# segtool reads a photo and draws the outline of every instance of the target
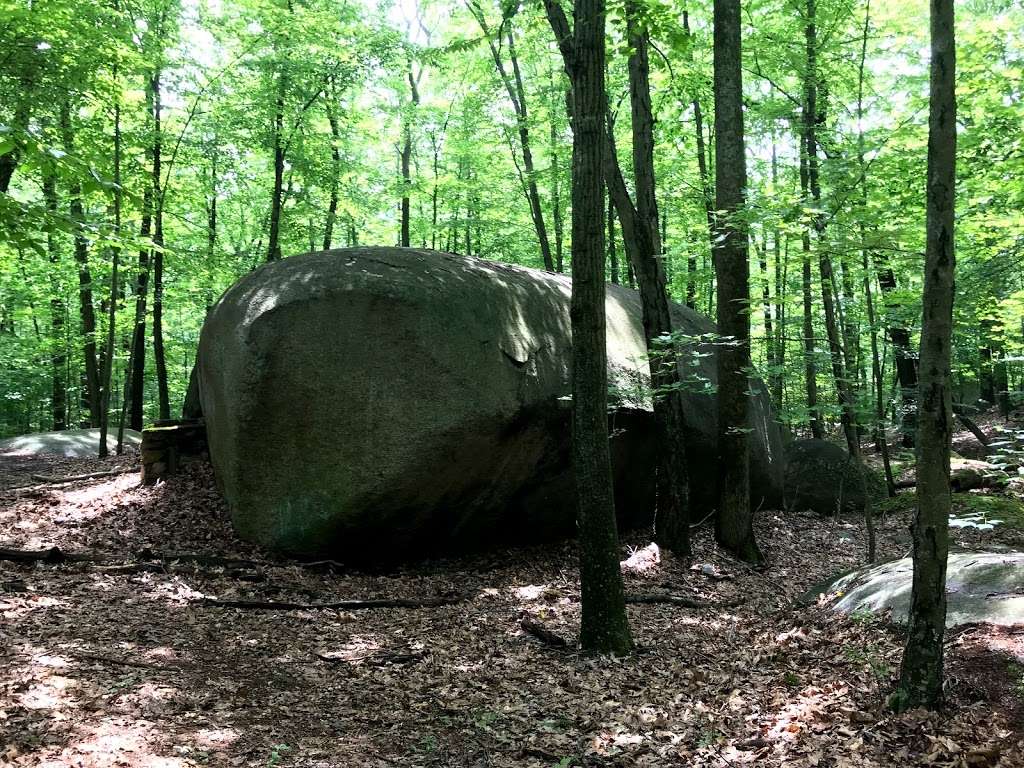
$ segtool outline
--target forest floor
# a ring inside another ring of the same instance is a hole
[[[914,711],[896,717],[884,707],[902,657],[902,631],[879,616],[840,617],[798,598],[822,579],[861,564],[865,547],[861,520],[767,511],[757,516],[757,534],[770,563],[762,570],[750,569],[716,551],[707,528],[696,531],[692,561],[657,556],[646,531],[629,533],[624,543],[628,592],[680,595],[698,601],[698,608],[667,604],[630,604],[629,614],[639,652],[627,659],[583,658],[572,649],[580,609],[574,544],[525,549],[370,574],[277,560],[235,539],[207,465],[196,462],[164,484],[141,488],[136,472],[67,484],[15,489],[36,474],[67,476],[132,464],[131,458],[104,461],[0,459],[0,527],[0,547],[90,553],[96,560],[0,564],[0,765],[31,766],[719,766],[1024,766],[1024,628],[960,627],[947,634],[948,709],[940,715]],[[302,604],[373,598],[457,598],[460,602],[415,608],[259,610],[211,604],[210,598]],[[882,559],[908,552],[909,493],[877,525]],[[955,544],[970,549],[998,544],[1024,550],[1024,530],[999,525],[993,530],[953,529]],[[527,616],[569,642],[565,648],[542,642],[521,628]]]

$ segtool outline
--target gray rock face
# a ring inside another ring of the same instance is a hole
[[[954,552],[949,555],[947,563],[947,626],[981,622],[1003,625],[1024,625],[1024,552]],[[812,590],[804,598],[805,602],[821,600],[837,611],[845,612],[866,611],[879,614],[891,611],[893,621],[903,622],[907,621],[912,589],[913,563],[911,558],[903,558],[852,572]]]
[[[575,530],[572,476],[569,469],[570,411],[570,280],[566,277],[468,257],[399,248],[358,248],[306,254],[263,266],[234,285],[211,311],[201,334],[197,378],[213,464],[241,536],[295,554],[328,554],[349,560],[378,561],[570,536]],[[639,298],[634,291],[608,286],[608,371],[617,406],[610,418],[618,513],[623,526],[649,523],[653,515],[655,451]],[[694,514],[702,517],[710,510],[717,473],[714,400],[706,390],[687,395]],[[754,401],[752,464],[753,503],[776,504],[781,495],[781,437],[760,384],[761,393]],[[679,329],[695,335],[714,331],[712,323],[687,309],[675,308]],[[714,358],[697,359],[686,373],[714,381]]]
[[[784,503],[787,509],[812,510],[822,515],[832,515],[839,511],[858,512],[863,510],[865,498],[863,481],[866,475],[868,493],[873,501],[886,498],[885,482],[873,471],[859,462],[854,462],[842,447],[824,440],[804,439],[795,441],[785,446],[785,494]]]
[[[71,458],[95,458],[98,452],[100,430],[96,428],[86,428],[24,435],[0,441],[0,455],[55,455]],[[137,448],[141,442],[141,433],[126,428],[124,436],[124,445]],[[115,452],[117,441],[117,431],[115,427],[108,434],[107,439],[108,449],[111,453]]]

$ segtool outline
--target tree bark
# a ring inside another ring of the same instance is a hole
[[[806,397],[809,425],[813,439],[822,439],[824,434],[817,394],[817,368],[813,322],[813,305],[810,226],[805,225],[801,234],[802,252],[803,341]],[[806,205],[809,201],[809,184],[808,180],[806,144],[803,132],[801,132],[800,180],[802,197]]]
[[[704,134],[704,120],[699,98],[695,95],[692,102],[694,118],[698,172],[710,246],[714,250],[715,229],[714,195],[710,182],[707,164],[707,152]],[[688,256],[687,264],[686,306],[696,310],[696,277],[697,267],[696,252],[692,250]],[[690,36],[690,30],[687,11],[683,11],[683,24],[686,35]]]
[[[89,416],[89,426],[98,426],[100,409],[100,382],[96,340],[97,326],[93,301],[91,269],[89,263],[88,242],[84,234],[85,216],[80,183],[73,181],[69,190],[69,214],[75,228],[74,239],[74,257],[78,266],[80,319],[83,338],[83,352],[86,384],[84,400]],[[74,135],[72,129],[70,103],[64,100],[61,106],[60,117],[64,149],[69,155],[74,153]]]
[[[917,481],[917,508],[912,528],[914,569],[907,639],[899,683],[893,702],[897,711],[922,706],[936,709],[943,703],[943,643],[946,613],[946,564],[948,552],[948,521],[951,508],[950,457],[952,426],[950,376],[955,267],[954,232],[956,130],[954,11],[953,0],[931,0],[931,46],[925,273],[920,360],[920,386],[918,420]]]
[[[902,440],[904,447],[913,448],[916,430],[916,405],[918,381],[918,366],[916,356],[912,349],[910,331],[901,323],[897,322],[896,315],[900,305],[891,299],[898,287],[895,275],[891,267],[884,265],[878,270],[878,279],[886,310],[888,335],[893,348],[897,380],[901,391],[902,407]]]
[[[331,133],[331,175],[329,193],[329,199],[323,238],[323,249],[328,251],[331,247],[339,200],[339,183],[341,167],[340,143],[340,128],[336,110],[335,98],[333,89],[327,91],[325,100],[327,116]],[[435,225],[436,223],[436,182],[435,184]],[[435,180],[436,178],[436,154],[435,156]]]
[[[107,440],[109,427],[112,377],[116,339],[116,318],[119,293],[120,242],[123,198],[121,166],[122,144],[120,94],[115,96],[114,111],[113,173],[114,191],[114,243],[111,250],[111,281],[108,302],[107,336],[103,361],[100,418],[100,431],[97,455],[101,458],[108,456]],[[119,83],[116,62],[112,72],[115,85]],[[115,1],[115,11],[120,5]]]
[[[749,397],[750,345],[748,231],[743,218],[747,178],[744,148],[740,0],[714,0],[714,83],[716,136],[715,141],[716,234],[713,253],[717,288],[717,321],[720,333],[725,337],[717,352],[717,396],[720,469],[715,537],[721,546],[744,561],[756,563],[763,559],[754,537],[749,497]]]
[[[54,431],[67,429],[67,388],[66,373],[67,357],[65,333],[65,318],[66,308],[63,296],[63,289],[59,277],[60,248],[55,229],[51,225],[46,232],[47,250],[50,266],[50,276],[51,292],[50,304],[52,353],[50,357],[51,367],[51,412]],[[59,215],[55,176],[49,172],[44,172],[43,185],[43,195],[48,215],[56,219]]]
[[[152,158],[152,179],[154,206],[153,240],[154,244],[153,267],[153,328],[154,360],[157,378],[158,396],[158,411],[160,419],[170,419],[168,379],[163,331],[163,279],[164,257],[163,214],[166,192],[161,181],[162,167],[162,110],[161,71],[158,67],[152,75],[153,115],[153,124],[154,128]]]
[[[284,134],[285,100],[287,89],[287,75],[283,68],[278,75],[278,89],[275,105],[273,128],[273,156],[274,178],[272,193],[267,256],[267,262],[282,259],[282,250],[280,244],[280,233],[283,197],[285,158]]]
[[[611,282],[616,285],[620,283],[619,263],[616,244],[615,223],[615,213],[614,204],[609,195],[607,211],[608,239],[609,269]]]
[[[573,345],[573,448],[579,529],[582,606],[580,641],[583,652],[624,655],[631,652],[633,644],[625,608],[624,588],[619,561],[619,543],[616,528],[608,436],[604,260],[603,183],[605,99],[605,19],[604,0],[576,0],[574,8],[574,78],[572,206],[572,248],[573,270],[571,309]]]
[[[805,33],[806,45],[806,59],[804,103],[802,113],[807,164],[808,185],[815,211],[812,219],[818,243],[818,256],[823,310],[834,381],[841,409],[841,422],[851,456],[859,456],[859,442],[857,433],[854,397],[844,364],[845,356],[834,300],[836,293],[834,289],[835,281],[832,264],[828,252],[822,245],[825,221],[821,206],[821,193],[816,129],[819,120],[823,120],[818,104],[817,57],[816,0],[807,0]]]
[[[410,229],[411,205],[410,191],[412,186],[411,171],[411,162],[413,146],[412,137],[411,115],[406,115],[403,120],[403,142],[400,154],[400,171],[402,178],[402,197],[400,203],[400,246],[408,248],[411,243]],[[420,100],[418,89],[418,77],[414,75],[411,59],[406,77],[410,88],[410,109],[415,109]]]

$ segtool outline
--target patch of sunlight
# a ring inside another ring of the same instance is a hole
[[[157,584],[152,591],[152,595],[156,598],[165,600],[183,605],[204,599],[206,597],[205,593],[194,589],[176,576],[173,580]]]
[[[65,491],[61,494],[65,502],[74,505],[90,506],[91,508],[78,508],[66,511],[59,516],[58,520],[71,522],[91,519],[102,513],[102,508],[95,508],[96,504],[112,495],[139,485],[140,481],[138,476],[133,473],[126,473],[110,479],[80,488]]]
[[[528,585],[520,587],[512,587],[511,592],[517,599],[530,601],[542,598],[545,594],[546,590],[550,589],[549,585]]]
[[[340,661],[350,663],[362,661],[372,656],[381,650],[382,646],[378,637],[374,635],[352,635],[347,642],[335,649],[324,649],[317,654],[325,660]]]
[[[239,737],[239,733],[235,730],[231,728],[220,728],[218,729],[202,729],[197,732],[194,737],[195,744],[200,747],[207,749],[222,749],[234,743]]]
[[[783,705],[779,711],[767,719],[768,730],[764,737],[770,741],[788,741],[797,739],[807,730],[817,731],[831,726],[834,716],[829,710],[837,705],[842,696],[849,692],[846,687],[827,686],[825,689],[811,686],[798,693],[795,701],[789,700],[786,692],[778,692],[774,704]]]
[[[27,689],[14,696],[14,701],[25,709],[36,710],[46,709],[55,710],[66,707],[74,700],[71,692],[77,684],[76,680],[58,675],[48,674],[43,679],[30,685]]]
[[[16,620],[24,617],[34,611],[38,610],[66,606],[65,602],[47,596],[37,595],[27,596],[9,595],[0,600],[0,616],[6,619]]]
[[[657,544],[653,542],[642,548],[631,549],[629,557],[621,562],[620,565],[623,571],[641,574],[653,571],[658,567],[661,561],[660,550]]]
[[[163,756],[158,753],[160,738],[152,722],[144,720],[131,720],[124,718],[105,718],[99,722],[82,725],[77,730],[78,740],[64,749],[56,760],[40,763],[40,768],[65,768],[69,765],[82,765],[110,767],[130,765],[142,768],[186,768],[190,763],[180,758]]]
[[[63,668],[68,667],[70,663],[68,659],[62,656],[57,656],[44,653],[32,654],[31,664],[37,666],[57,668]]]

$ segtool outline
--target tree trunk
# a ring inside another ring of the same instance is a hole
[[[411,115],[406,115],[403,120],[403,143],[400,154],[400,170],[402,178],[402,196],[400,204],[400,246],[408,248],[411,244],[410,228],[411,206],[410,190],[412,185],[411,172],[411,161],[413,148],[412,139]],[[410,98],[411,110],[419,104],[418,79],[414,74],[411,59],[407,75],[407,80],[410,87]]]
[[[954,18],[953,0],[931,0],[931,61],[926,223],[926,250],[920,359],[920,388],[918,418],[917,484],[917,510],[912,528],[914,573],[907,639],[898,687],[893,704],[898,711],[921,706],[938,709],[943,699],[943,642],[946,613],[946,564],[948,552],[948,522],[951,509],[950,458],[952,427],[950,376],[955,264],[954,233],[956,126]]]
[[[92,280],[89,262],[88,243],[84,233],[85,217],[80,184],[74,180],[69,190],[69,213],[74,226],[74,257],[78,266],[79,288],[79,303],[85,373],[85,405],[89,415],[89,426],[98,426],[100,419],[100,382],[96,340],[97,327],[92,292]],[[74,153],[74,139],[72,130],[70,104],[65,100],[61,106],[61,125],[63,136],[64,149],[69,155]]]
[[[715,225],[714,194],[711,186],[707,164],[707,152],[705,139],[703,114],[699,99],[695,93],[692,103],[694,120],[699,181],[710,246],[713,251],[715,241]],[[697,270],[696,251],[690,250],[687,261],[686,306],[696,310],[696,274]],[[683,10],[683,24],[686,35],[690,36],[688,12]]]
[[[604,82],[605,13],[603,0],[575,0],[572,210],[572,249],[573,271],[571,311],[573,346],[573,449],[579,530],[582,608],[580,642],[583,652],[624,655],[631,652],[633,645],[627,618],[616,525],[608,439],[605,294],[604,280],[603,173],[605,93]]]
[[[120,290],[119,279],[120,255],[120,243],[123,193],[122,188],[121,163],[122,148],[120,95],[115,95],[114,114],[113,174],[114,190],[114,235],[115,241],[111,249],[111,263],[112,269],[108,308],[106,349],[103,358],[100,420],[100,432],[97,455],[101,458],[108,456],[107,440],[109,427],[111,391],[116,339],[116,313]],[[118,84],[118,69],[116,62],[113,71],[114,85]],[[119,9],[116,1],[115,10]]]
[[[686,430],[681,388],[681,379],[675,340],[665,345],[664,339],[672,339],[673,330],[659,237],[653,159],[654,138],[650,94],[647,32],[635,18],[636,8],[631,4],[626,10],[631,52],[629,70],[633,147],[633,161],[637,202],[635,208],[620,171],[610,120],[605,129],[604,170],[605,184],[614,203],[622,229],[624,246],[639,284],[644,332],[647,347],[660,452],[658,468],[658,502],[656,536],[660,545],[680,555],[689,554],[688,489],[686,471]]]
[[[835,281],[831,259],[821,242],[824,234],[824,216],[821,210],[821,196],[816,128],[819,120],[823,120],[817,101],[817,57],[816,0],[807,0],[805,34],[806,42],[805,99],[802,112],[804,135],[804,145],[806,150],[808,185],[815,211],[813,222],[818,242],[818,256],[823,310],[834,381],[841,409],[841,421],[851,457],[859,455],[859,445],[856,424],[855,402],[844,364],[845,357],[834,300],[836,294],[834,290]]]
[[[66,309],[63,294],[63,289],[59,277],[60,248],[55,229],[51,226],[47,228],[46,238],[50,269],[51,296],[50,301],[51,329],[51,342],[53,349],[50,359],[51,365],[51,412],[54,431],[67,429],[67,400],[65,318]],[[55,176],[46,171],[43,180],[43,194],[48,215],[56,220],[59,215]]]
[[[160,419],[170,419],[168,379],[163,331],[163,271],[164,259],[163,214],[166,190],[162,186],[161,178],[162,168],[162,116],[161,71],[158,69],[153,72],[151,89],[153,96],[153,123],[154,129],[152,159],[152,175],[153,195],[155,203],[153,239],[154,244],[153,269],[154,282],[153,323],[154,361],[157,375],[158,395],[158,411]]]
[[[331,133],[331,174],[329,194],[329,200],[323,239],[323,250],[329,250],[332,245],[334,228],[339,201],[339,183],[341,167],[339,122],[336,113],[333,93],[329,92],[326,98],[326,110]],[[435,225],[436,223],[436,182],[435,184],[434,200],[435,210]],[[435,156],[435,180],[436,178],[436,154]]]
[[[611,282],[616,285],[620,283],[619,267],[619,263],[616,245],[615,222],[615,211],[613,202],[609,195],[608,202],[607,213],[609,268]]]
[[[525,89],[517,56],[510,18],[504,18],[509,59],[512,69],[512,76],[506,68],[497,43],[491,32],[484,13],[476,1],[471,0],[466,4],[473,14],[488,42],[497,73],[504,86],[515,113],[525,178],[527,198],[545,269],[554,272],[556,266],[553,260],[539,193],[536,181],[536,176],[529,135],[528,112]]]
[[[558,134],[553,108],[550,120],[550,163],[552,208],[555,242],[555,270],[559,273],[564,272],[564,226],[561,201],[561,174],[558,149]]]
[[[267,258],[267,262],[282,259],[282,250],[280,244],[280,233],[283,199],[285,159],[286,153],[284,143],[285,98],[287,91],[287,74],[282,70],[278,75],[278,90],[275,106],[273,130],[273,156],[274,178],[272,193]]]
[[[804,226],[802,233],[802,281],[804,356],[806,397],[809,425],[813,438],[822,439],[824,434],[820,411],[817,401],[817,369],[813,320],[813,305],[810,226]],[[803,196],[807,199],[808,192],[806,155],[802,150],[800,164],[800,177]],[[802,149],[807,145],[801,140]]]
[[[918,367],[916,357],[912,349],[910,331],[895,319],[900,305],[891,299],[898,286],[893,270],[887,265],[881,267],[878,272],[878,279],[887,313],[887,328],[894,355],[897,380],[901,391],[902,407],[902,440],[904,447],[913,448],[916,429],[916,411]]]
[[[719,331],[726,339],[717,352],[717,379],[718,433],[720,468],[715,536],[721,546],[744,561],[755,563],[763,559],[754,537],[749,499],[749,397],[750,343],[748,233],[742,218],[745,203],[746,171],[743,124],[740,0],[714,0],[714,83],[716,136],[715,141],[716,234],[713,253],[717,287],[717,320]]]

